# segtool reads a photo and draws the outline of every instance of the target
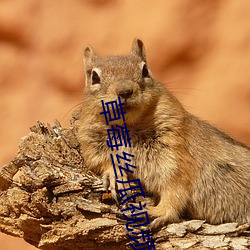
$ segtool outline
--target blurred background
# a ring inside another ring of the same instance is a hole
[[[250,145],[250,2],[229,0],[191,1],[179,0],[171,1],[159,0],[153,2],[149,0],[138,1],[128,0],[121,1],[109,0],[53,0],[34,1],[0,0],[0,163],[0,167],[9,162],[18,150],[18,142],[21,137],[29,133],[29,128],[39,120],[52,124],[57,118],[64,126],[68,126],[72,108],[81,103],[84,83],[84,77],[82,61],[83,48],[90,43],[100,55],[125,54],[130,51],[132,40],[136,37],[143,39],[146,47],[149,67],[156,77],[175,93],[187,110],[222,129],[238,140]],[[22,240],[0,233],[0,245],[3,250],[27,250],[36,249]]]

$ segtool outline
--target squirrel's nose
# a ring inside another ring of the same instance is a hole
[[[118,91],[117,90],[117,95],[125,99],[127,99],[132,96],[133,92],[133,89],[122,89]]]

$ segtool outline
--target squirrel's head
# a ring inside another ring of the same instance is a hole
[[[124,108],[127,112],[135,110],[143,110],[150,104],[156,95],[155,90],[155,82],[149,69],[147,63],[145,50],[143,42],[138,39],[134,39],[132,45],[131,54],[124,56],[113,56],[102,58],[96,54],[91,46],[86,47],[84,51],[84,61],[86,81],[85,92],[88,97],[88,100],[98,107],[102,108],[101,101],[108,102],[117,100],[119,95],[122,103],[125,103]]]

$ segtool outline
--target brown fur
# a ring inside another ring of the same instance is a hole
[[[105,102],[117,100],[118,96],[128,92],[134,92],[127,98],[121,97],[122,102],[125,102],[124,110],[128,112],[125,115],[127,126],[130,131],[132,147],[123,148],[119,150],[135,155],[131,163],[137,167],[132,176],[140,179],[146,191],[152,193],[159,202],[155,207],[148,208],[149,214],[156,219],[152,223],[152,227],[158,227],[168,222],[178,221],[184,213],[195,219],[204,219],[208,222],[216,224],[226,222],[250,223],[250,149],[241,143],[236,141],[214,127],[188,113],[177,99],[160,83],[155,79],[149,71],[149,77],[142,77],[142,70],[143,62],[147,63],[144,46],[140,40],[134,39],[131,54],[127,56],[119,56],[103,58],[98,57],[90,46],[84,50],[84,59],[86,74],[86,83],[83,110],[79,131],[79,137],[82,147],[83,156],[87,166],[99,174],[104,175],[104,185],[110,185],[113,196],[116,197],[115,180],[110,154],[113,153],[107,145],[107,127],[104,116],[100,114],[102,110],[101,99]],[[100,83],[92,85],[91,75],[93,70],[97,72],[100,78]],[[124,121],[118,122],[121,126]],[[116,121],[110,124],[116,124]]]

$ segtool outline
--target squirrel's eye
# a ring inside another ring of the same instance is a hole
[[[92,85],[97,84],[101,83],[100,82],[100,78],[97,72],[93,70],[92,73],[91,79],[92,81]]]
[[[147,68],[146,64],[144,64],[142,70],[142,75],[144,78],[149,77],[149,72]]]

